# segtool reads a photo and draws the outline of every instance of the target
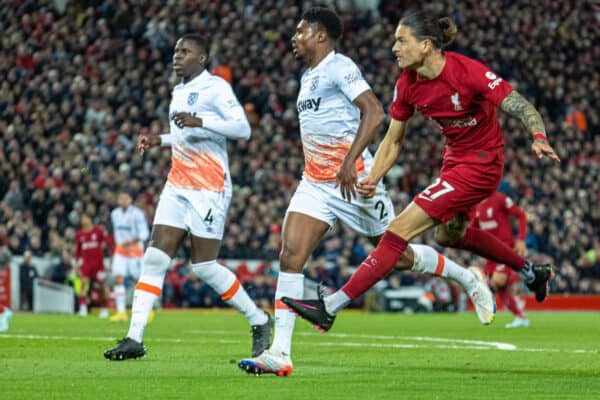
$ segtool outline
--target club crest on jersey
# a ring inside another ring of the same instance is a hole
[[[313,76],[310,86],[310,91],[313,91],[317,89],[319,81],[319,76],[315,76],[314,78]]]
[[[188,105],[192,105],[197,101],[198,97],[198,92],[191,92],[188,97],[187,101]]]
[[[459,93],[457,91],[455,94],[451,96],[451,101],[454,106],[454,110],[457,111],[462,111],[463,109],[460,103],[459,97]]]

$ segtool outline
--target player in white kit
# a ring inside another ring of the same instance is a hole
[[[132,204],[132,198],[130,194],[124,191],[118,194],[118,207],[111,212],[111,221],[116,248],[113,255],[111,268],[114,281],[114,296],[117,310],[116,314],[109,318],[112,322],[127,321],[126,308],[126,289],[124,284],[126,277],[131,277],[137,280],[140,274],[144,242],[148,240],[149,236],[149,230],[145,215],[142,210]]]
[[[182,80],[173,90],[169,112],[170,120],[170,134],[142,136],[138,139],[138,150],[142,153],[148,148],[162,145],[172,147],[172,165],[156,211],[151,237],[142,261],[142,272],[135,291],[130,328],[126,337],[114,348],[106,351],[103,356],[110,360],[122,360],[141,357],[147,353],[142,341],[142,337],[154,299],[160,296],[166,272],[174,255],[188,233],[191,238],[191,260],[193,272],[220,294],[222,299],[244,314],[252,327],[252,355],[260,354],[270,343],[273,319],[268,314],[257,307],[249,297],[232,271],[217,263],[216,259],[223,234],[225,219],[232,193],[232,187],[227,157],[226,138],[249,140],[250,127],[244,112],[229,84],[219,77],[211,75],[205,68],[208,52],[208,43],[201,35],[183,35],[176,43],[173,59],[173,70]]]
[[[342,23],[334,12],[325,8],[315,7],[304,14],[292,39],[295,56],[310,65],[302,76],[297,104],[305,161],[303,177],[288,207],[283,225],[280,270],[275,297],[275,330],[273,344],[260,356],[241,360],[237,365],[244,371],[255,374],[272,373],[279,376],[291,375],[291,342],[296,316],[281,302],[282,297],[301,299],[303,292],[303,266],[323,236],[338,219],[358,233],[366,237],[376,245],[394,217],[394,209],[383,184],[379,183],[374,198],[356,197],[356,187],[337,187],[338,175],[344,163],[355,164],[353,182],[367,176],[374,159],[367,148],[362,154],[348,154],[350,147],[354,140],[369,143],[373,140],[384,118],[382,107],[355,63],[349,58],[334,51],[335,42],[342,34]],[[398,268],[439,275],[456,280],[471,294],[484,291],[488,298],[492,297],[487,286],[478,276],[448,259],[429,246],[410,245],[415,257],[414,266],[406,257],[401,260]]]

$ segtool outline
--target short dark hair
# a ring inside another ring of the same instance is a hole
[[[302,19],[310,23],[316,23],[325,29],[330,39],[335,40],[339,39],[341,37],[343,29],[341,20],[335,12],[327,8],[321,7],[312,7],[303,14]]]
[[[189,34],[185,34],[180,38],[183,40],[188,40],[193,41],[198,48],[208,57],[209,53],[209,43],[207,39],[202,35],[195,33],[187,33]]]

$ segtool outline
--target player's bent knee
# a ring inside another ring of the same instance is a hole
[[[491,278],[490,280],[490,284],[495,290],[499,290],[505,288],[507,283],[507,276],[503,274],[500,274],[494,273]]]
[[[447,227],[449,226],[442,225],[437,228],[435,232],[435,240],[438,245],[446,247],[451,247],[455,246],[460,243],[464,234],[464,230],[454,229]]]
[[[171,258],[163,251],[154,247],[150,247],[145,251],[142,263],[142,275],[162,275],[168,268],[170,264]]]
[[[411,244],[403,253],[400,259],[397,263],[395,267],[395,269],[400,270],[408,270],[412,268],[415,264],[415,254],[414,249]]]
[[[298,273],[302,271],[303,265],[305,260],[301,259],[303,258],[301,254],[293,249],[292,247],[284,245],[280,253],[280,271],[285,272]]]

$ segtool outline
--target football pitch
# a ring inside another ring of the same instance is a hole
[[[116,324],[94,317],[18,314],[13,318],[10,331],[0,334],[0,400],[33,399],[275,399],[600,399],[600,315],[596,313],[528,313],[532,326],[527,329],[505,329],[504,325],[513,319],[508,313],[499,313],[493,325],[486,327],[480,325],[473,314],[433,314],[425,315],[342,313],[331,332],[321,335],[304,321],[297,320],[293,348],[294,371],[290,377],[261,376],[247,375],[238,369],[236,361],[250,354],[250,330],[244,318],[230,310],[222,311],[161,311],[146,329],[145,342],[149,354],[143,359],[108,363],[101,354],[127,333],[128,323]]]

